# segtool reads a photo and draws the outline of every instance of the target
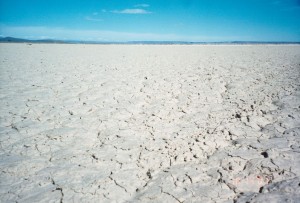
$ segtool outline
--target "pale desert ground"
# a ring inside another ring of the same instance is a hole
[[[1,109],[0,202],[204,202],[297,202],[300,198],[300,45],[73,45],[51,44],[0,44],[1,88],[0,93]]]

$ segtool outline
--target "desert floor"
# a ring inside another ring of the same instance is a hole
[[[300,197],[300,45],[74,45],[52,44],[0,44],[0,134],[0,202],[222,202],[268,202],[297,201]]]

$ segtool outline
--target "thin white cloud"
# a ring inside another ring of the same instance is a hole
[[[115,10],[111,11],[112,13],[127,14],[148,14],[153,13],[143,9],[125,9],[123,10]]]
[[[85,20],[90,21],[100,22],[103,21],[103,20],[99,18],[95,18],[87,16],[86,15]]]
[[[101,12],[106,13],[108,11],[106,9],[102,9]]]
[[[151,6],[147,4],[137,4],[133,6],[136,7],[144,7],[145,8]]]
[[[29,26],[15,26],[17,27],[2,25],[0,31],[0,35],[21,38],[36,39],[40,39],[44,36],[47,36],[47,39],[75,40],[87,41],[87,39],[91,41],[112,41],[116,42],[137,41],[191,41],[198,42],[204,41],[208,42],[230,40],[249,40],[250,38],[246,36],[212,36],[190,35],[183,35],[168,33],[170,34],[146,33],[126,32],[122,32],[106,30],[83,30],[69,29],[58,27]]]
[[[2,26],[0,31],[0,35],[7,36],[22,38],[26,37],[30,39],[40,39],[41,36],[46,36],[50,39],[57,39],[78,40],[82,40],[84,41],[88,39],[98,41],[96,40],[107,41],[122,42],[131,41],[183,41],[187,40],[194,41],[204,40],[204,38],[200,36],[186,36],[174,34],[167,34],[147,33],[125,32],[121,32],[106,30],[82,30],[70,29],[55,27],[31,26],[20,26],[15,27],[7,26]]]
[[[98,12],[94,12],[93,15],[96,15],[94,16],[98,15]]]

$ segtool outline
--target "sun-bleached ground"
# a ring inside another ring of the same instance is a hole
[[[0,117],[0,170],[0,202],[7,202],[235,202],[281,202],[285,200],[299,200],[300,194],[300,46],[292,45],[153,45],[72,45],[50,44],[0,44]]]

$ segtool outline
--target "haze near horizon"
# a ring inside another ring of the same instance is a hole
[[[115,0],[89,1],[70,0],[60,1],[56,0],[50,1],[43,1],[31,0],[25,1],[9,0],[0,0],[0,37],[8,36],[29,39],[49,39],[95,41],[181,41],[204,42],[237,41],[300,42],[300,0],[250,0],[246,1],[232,0],[213,0],[209,1],[199,0],[167,0],[163,1],[147,0],[130,0],[119,1]]]

